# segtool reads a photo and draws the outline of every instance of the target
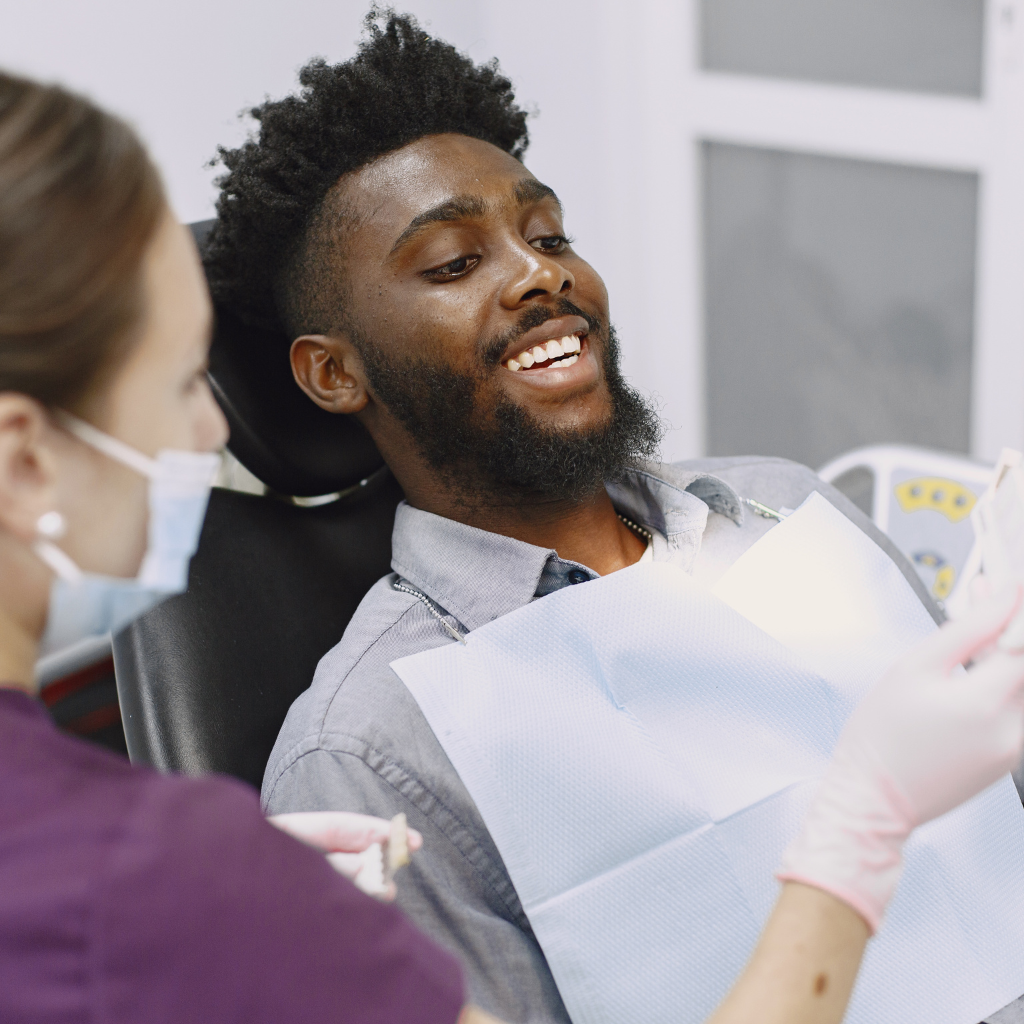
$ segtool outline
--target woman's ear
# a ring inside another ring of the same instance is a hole
[[[48,442],[57,429],[50,423],[43,405],[27,396],[12,392],[2,392],[0,396],[0,528],[28,543],[36,537],[39,518],[46,512],[54,510],[57,496],[57,456]]]
[[[332,413],[349,414],[360,413],[371,400],[365,384],[362,362],[355,347],[347,337],[336,335],[303,335],[293,341],[290,352],[290,361],[294,377],[299,386],[318,406]]]

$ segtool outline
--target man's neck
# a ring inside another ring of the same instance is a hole
[[[540,547],[553,549],[563,559],[580,563],[603,576],[636,563],[646,550],[646,542],[620,520],[604,487],[592,496],[580,501],[525,501],[475,503],[470,507],[447,493],[443,496],[406,494],[411,505],[480,529],[510,537]]]

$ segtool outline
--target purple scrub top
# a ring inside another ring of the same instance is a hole
[[[180,1024],[342,1022],[366,1024],[454,1024],[464,1001],[460,970],[453,958],[416,931],[398,910],[372,900],[331,869],[322,856],[264,822],[255,792],[232,779],[171,777],[131,766],[122,758],[57,731],[41,704],[24,693],[0,688],[0,1020],[8,1024],[84,1022],[91,1024]]]

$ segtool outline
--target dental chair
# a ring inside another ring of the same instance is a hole
[[[339,639],[365,592],[390,569],[392,524],[401,493],[366,431],[353,419],[321,411],[295,385],[288,365],[288,339],[250,328],[220,310],[210,357],[209,381],[231,427],[230,452],[269,489],[265,497],[214,488],[186,593],[164,602],[114,638],[113,650],[118,696],[131,761],[188,774],[223,772],[259,786],[276,736],[292,701],[310,685],[317,662]],[[200,246],[213,222],[191,226]]]
[[[822,466],[817,473],[852,499],[911,561],[931,595],[939,602],[946,602],[954,594],[975,538],[969,512],[991,481],[994,467],[958,454],[900,445],[877,445],[852,450]]]

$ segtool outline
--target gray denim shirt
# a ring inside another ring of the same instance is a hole
[[[262,797],[267,813],[306,810],[354,810],[389,818],[401,811],[424,836],[424,847],[399,877],[399,906],[430,936],[462,957],[471,1001],[512,1024],[568,1021],[559,993],[498,851],[473,802],[409,692],[388,665],[397,658],[456,641],[419,598],[393,588],[400,579],[429,598],[454,629],[468,632],[563,586],[594,577],[594,572],[551,551],[433,515],[403,504],[397,510],[393,539],[393,573],[377,583],[365,597],[338,643],[320,662],[310,689],[295,701],[277,740],[265,774]],[[854,505],[806,468],[781,459],[730,457],[648,467],[607,488],[618,511],[655,533],[653,559],[673,561],[699,579],[711,583],[775,523],[746,509],[742,498],[754,499],[774,509],[795,508],[815,489],[888,552],[935,616],[939,615],[909,563]]]

